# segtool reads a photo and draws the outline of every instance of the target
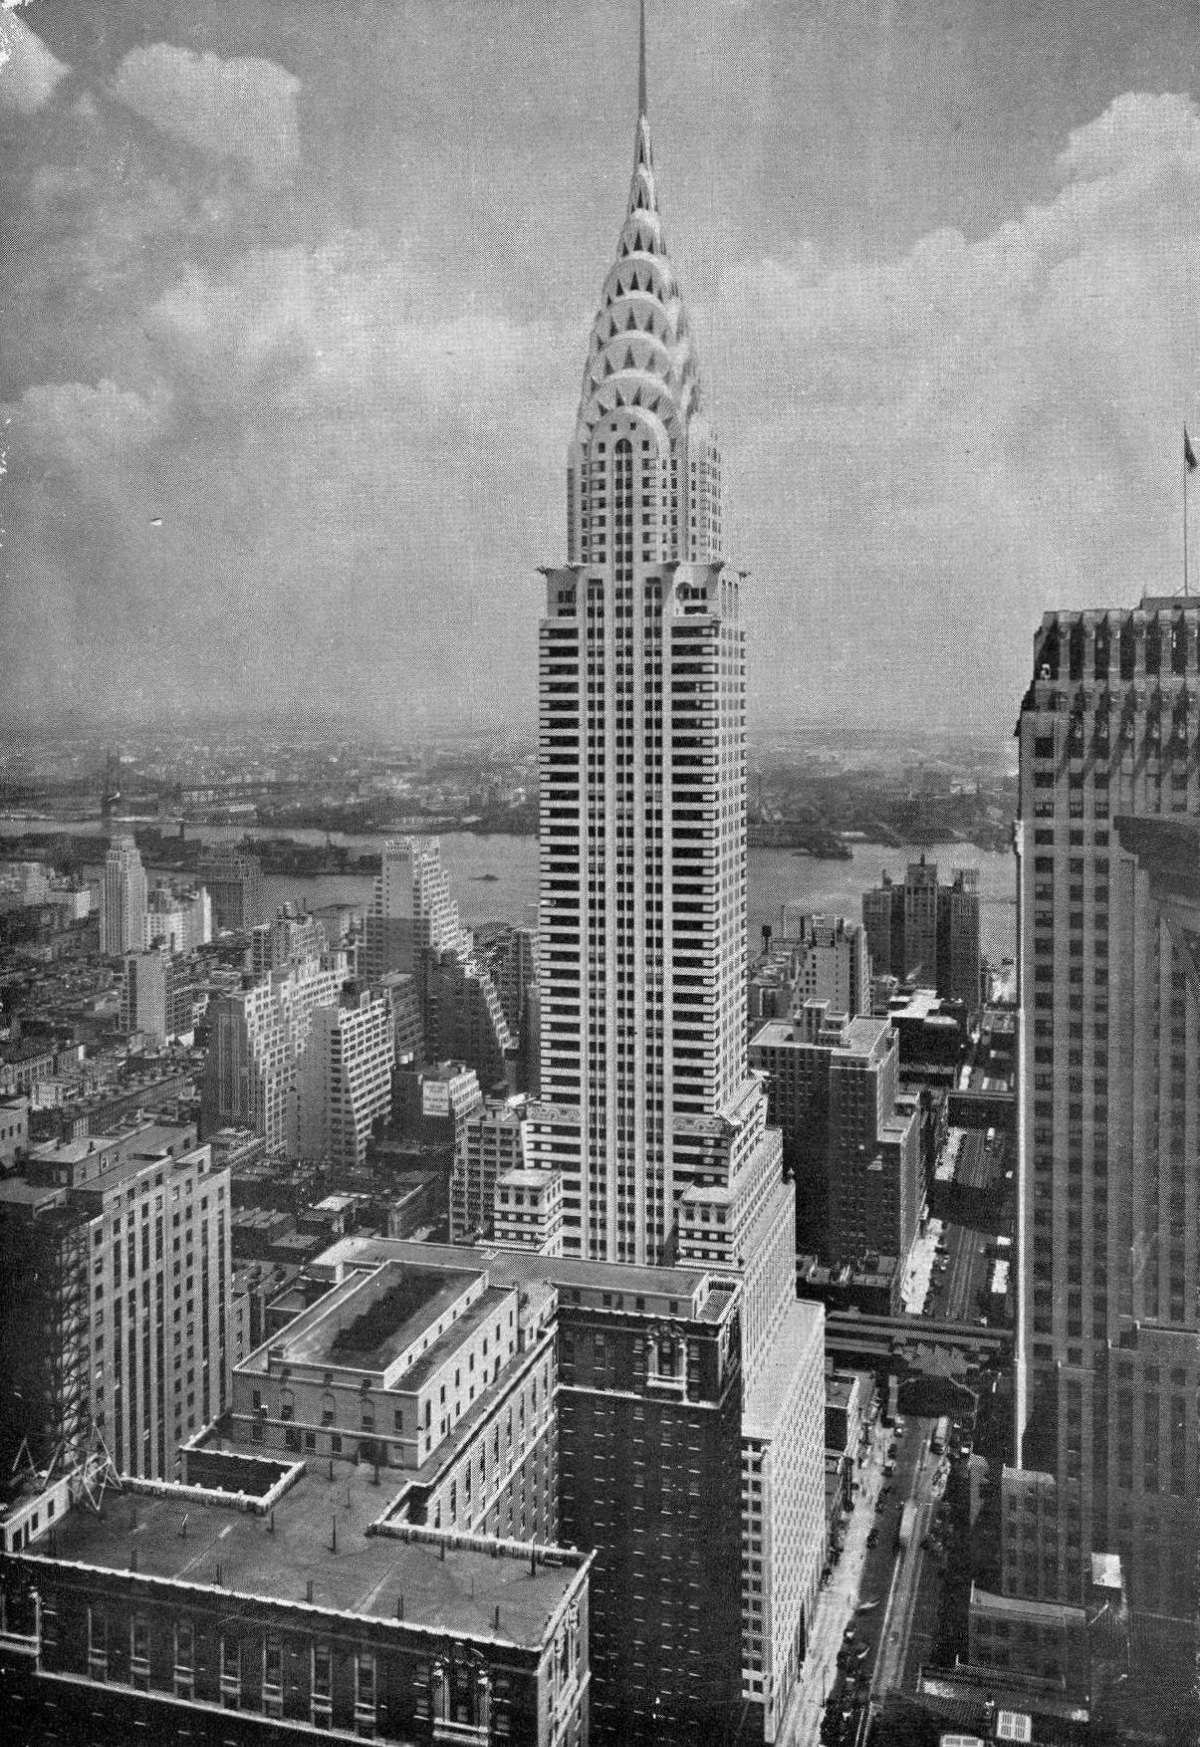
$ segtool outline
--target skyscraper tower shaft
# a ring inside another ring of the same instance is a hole
[[[724,1182],[761,1137],[765,1119],[760,1088],[747,1072],[745,1041],[745,664],[736,575],[721,562],[720,457],[705,416],[690,323],[664,241],[651,149],[643,56],[628,208],[592,328],[568,470],[568,565],[546,571],[547,601],[540,637],[541,896],[539,981],[542,992],[541,1103],[531,1115],[532,1159],[565,1172],[566,1253],[629,1262],[653,1261],[671,1255],[679,1199],[689,1185]]]
[[[1200,816],[1200,601],[1177,596],[1145,598],[1137,610],[1048,613],[1036,637],[1033,675],[1020,714],[1019,925],[1021,991],[1021,1165],[1017,1428],[1020,1470],[1053,1476],[1058,1518],[1055,1532],[1005,1541],[1007,1593],[1079,1603],[1089,1577],[1088,1552],[1119,1554],[1132,1604],[1139,1611],[1188,1618],[1196,1606],[1195,1522],[1200,1486],[1198,1400],[1200,1393]],[[1013,1474],[1005,1490],[1019,1507],[1023,1475]]]

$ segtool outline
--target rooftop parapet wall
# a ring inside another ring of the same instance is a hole
[[[335,1482],[304,1468],[270,1512],[230,1509],[230,1495],[208,1494],[181,1513],[177,1488],[106,1497],[102,1516],[77,1506],[57,1524],[52,1551],[46,1537],[8,1564],[44,1595],[64,1586],[97,1594],[115,1591],[183,1601],[191,1608],[229,1614],[233,1597],[269,1613],[281,1609],[342,1621],[368,1621],[384,1632],[414,1632],[539,1648],[545,1641],[546,1623],[584,1588],[591,1555],[552,1545],[534,1546],[379,1522],[380,1492],[365,1473],[340,1473]]]

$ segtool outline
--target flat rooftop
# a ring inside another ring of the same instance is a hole
[[[970,1598],[971,1609],[992,1616],[1005,1616],[1042,1626],[1083,1626],[1087,1620],[1084,1608],[1068,1604],[1012,1597],[973,1586]]]
[[[499,1310],[500,1306],[511,1297],[512,1287],[489,1286],[414,1362],[400,1380],[406,1390],[416,1390],[435,1371],[442,1362],[461,1347],[465,1339]]]
[[[318,1300],[317,1314],[293,1343],[285,1330],[281,1338],[289,1349],[289,1360],[308,1363],[322,1363],[367,1371],[382,1371],[439,1319],[479,1276],[477,1271],[433,1269],[393,1262],[387,1269],[387,1290],[355,1314],[357,1292],[327,1309],[339,1312],[336,1318],[321,1314]],[[363,1280],[360,1290],[369,1284]]]
[[[65,1198],[66,1192],[64,1187],[53,1184],[47,1185],[33,1184],[22,1178],[9,1178],[0,1181],[0,1203],[27,1209],[33,1209],[53,1205],[58,1201]]]
[[[847,1406],[860,1380],[856,1374],[851,1373],[826,1371],[825,1378],[826,1405],[831,1406]]]
[[[561,1180],[561,1173],[556,1171],[546,1171],[524,1167],[515,1167],[500,1175],[498,1181],[505,1186],[535,1190],[544,1190],[557,1180]]]
[[[76,1507],[57,1523],[55,1559],[125,1572],[135,1551],[139,1573],[195,1584],[211,1592],[220,1565],[221,1586],[228,1594],[304,1603],[311,1580],[313,1607],[371,1618],[394,1618],[402,1596],[407,1620],[452,1634],[491,1638],[531,1647],[540,1644],[546,1619],[562,1603],[584,1556],[569,1556],[569,1563],[539,1563],[533,1573],[529,1554],[491,1553],[447,1544],[444,1559],[439,1545],[365,1532],[386,1508],[389,1493],[373,1484],[369,1469],[337,1466],[334,1482],[310,1469],[279,1501],[272,1516],[243,1513],[219,1504],[133,1493],[105,1496],[102,1516]],[[49,1542],[44,1540],[26,1549],[30,1557],[47,1557]]]
[[[545,1256],[532,1251],[506,1251],[480,1245],[468,1252],[478,1272],[486,1271],[493,1286],[527,1285],[543,1281],[568,1289],[578,1288],[591,1304],[604,1293],[643,1296],[650,1308],[660,1309],[649,1301],[676,1301],[681,1307],[677,1314],[687,1316],[701,1289],[713,1290],[712,1275],[729,1274],[715,1264],[710,1273],[693,1269],[596,1262],[575,1258]],[[405,1239],[347,1236],[324,1249],[314,1263],[318,1277],[336,1278],[352,1270],[374,1269],[387,1262],[442,1269],[462,1269],[466,1254],[461,1246],[421,1243]]]

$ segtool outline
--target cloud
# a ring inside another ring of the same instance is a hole
[[[185,670],[187,693],[239,707],[251,696],[264,708],[322,695],[401,722],[408,707],[502,715],[533,660],[538,563],[560,551],[561,469],[582,339],[463,302],[430,319],[422,311],[407,257],[352,233],[322,248],[253,249],[219,267],[188,268],[145,316],[149,361],[160,388],[139,394],[107,384],[31,390],[13,413],[13,449],[26,457],[22,492],[15,494],[10,559],[18,633],[9,644],[10,699],[36,711],[50,672],[57,693],[79,673],[98,710],[141,700],[147,711],[171,707]],[[488,649],[482,674],[463,656],[464,647]],[[103,643],[104,666],[89,670],[84,652]]]
[[[943,676],[971,674],[970,706],[999,716],[1019,695],[1034,624],[1050,605],[1128,604],[1178,583],[1177,441],[1183,416],[1197,417],[1194,368],[1200,265],[1194,245],[1194,216],[1200,196],[1200,110],[1185,97],[1128,94],[1070,137],[1060,157],[1057,195],[974,243],[953,229],[934,231],[899,259],[821,270],[807,244],[767,262],[746,260],[728,298],[742,325],[723,331],[718,373],[744,385],[729,418],[732,551],[751,560],[750,651],[764,674],[781,637],[805,657],[758,690],[801,712],[853,697],[856,708],[962,713],[961,679],[948,691]]]
[[[149,310],[145,323],[161,369],[209,418],[242,418],[265,424],[284,418],[307,422],[388,420],[405,444],[484,443],[512,420],[527,422],[524,441],[542,454],[543,414],[578,370],[583,338],[547,319],[523,323],[468,297],[430,313],[421,276],[401,246],[388,250],[362,234],[349,233],[318,248],[250,249],[221,270],[192,267]],[[557,406],[563,434],[554,455],[565,445],[571,390]]]
[[[39,111],[50,98],[59,83],[71,70],[56,58],[37,35],[7,6],[0,14],[0,112],[9,111],[28,116]]]
[[[88,469],[114,463],[130,449],[146,446],[164,430],[165,399],[146,399],[137,392],[122,390],[107,378],[94,387],[78,382],[34,386],[26,390],[17,404],[3,409],[13,460],[23,472],[34,467]]]
[[[447,265],[444,221],[347,232],[311,247],[257,222],[275,195],[235,178],[255,217],[211,240],[202,214],[164,194],[149,234],[134,221],[151,204],[140,179],[107,208],[90,256],[72,239],[73,283],[53,301],[63,252],[47,247],[42,308],[47,326],[105,289],[92,351],[52,354],[9,414],[14,481],[4,559],[17,632],[0,652],[0,692],[33,712],[77,685],[98,711],[137,697],[160,709],[184,693],[236,707],[318,695],[402,722],[408,709],[483,711],[500,695],[513,715],[533,715],[539,564],[563,555],[563,470],[595,288],[523,300],[527,321]],[[1192,236],[1200,188],[1200,114],[1187,99],[1129,94],[1063,143],[1053,195],[976,240],[939,228],[896,258],[832,267],[803,235],[731,251],[703,360],[724,434],[729,557],[753,571],[745,602],[752,697],[793,718],[834,712],[853,720],[1009,720],[1027,674],[1030,635],[1046,607],[1129,602],[1178,582],[1179,420],[1200,421],[1193,367],[1200,270]],[[54,165],[35,185],[38,214],[68,212],[75,173]]]
[[[122,59],[109,94],[151,123],[199,150],[216,157],[234,157],[247,163],[263,183],[278,181],[288,175],[300,152],[296,98],[301,81],[273,62],[251,56],[224,59],[211,52],[195,53],[167,43],[132,50]]]

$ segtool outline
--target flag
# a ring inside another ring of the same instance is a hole
[[[1190,471],[1195,469],[1197,465],[1197,458],[1189,437],[1186,426],[1184,426],[1183,438],[1184,448],[1184,460],[1186,468]]]

